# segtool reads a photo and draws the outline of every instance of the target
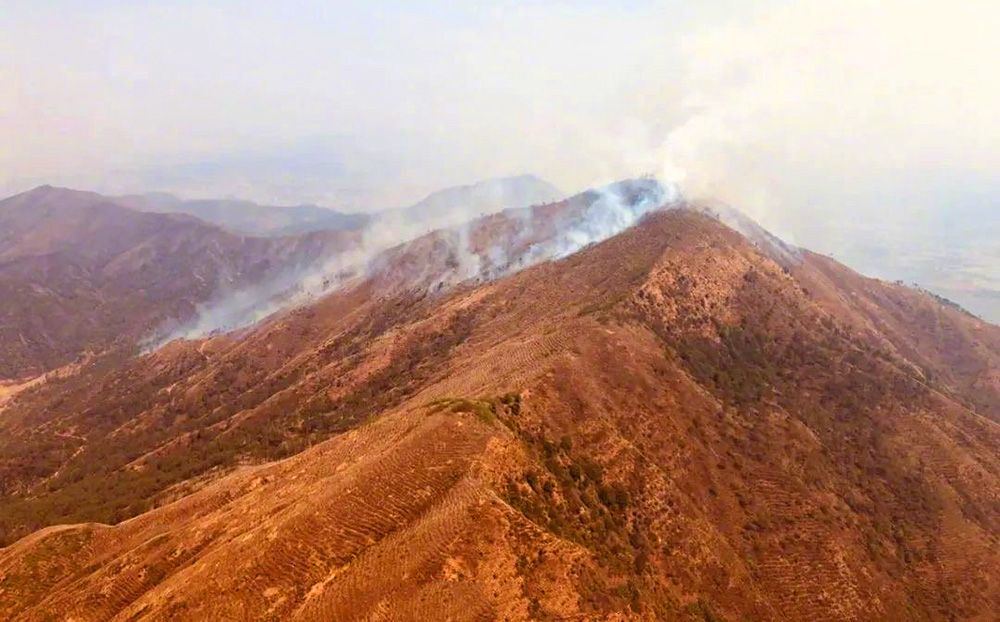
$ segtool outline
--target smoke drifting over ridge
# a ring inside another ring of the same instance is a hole
[[[650,178],[615,183],[571,198],[562,203],[514,209],[426,234],[426,224],[403,213],[390,214],[364,231],[358,246],[316,261],[313,265],[290,268],[278,277],[235,291],[225,291],[208,303],[198,306],[196,317],[182,324],[162,327],[145,342],[146,349],[154,349],[174,339],[194,339],[251,325],[277,312],[303,304],[355,282],[378,275],[391,268],[407,271],[400,284],[404,287],[434,292],[467,280],[492,280],[541,262],[563,258],[587,246],[606,239],[636,224],[643,216],[655,210],[679,205],[681,197],[677,187]],[[410,252],[422,253],[421,244],[430,250],[412,265],[396,260]],[[498,234],[480,235],[498,219],[506,225]]]
[[[190,5],[96,2],[82,4],[13,2],[0,16],[0,53],[7,61],[0,68],[0,185],[6,195],[47,182],[113,194],[161,189],[203,199],[232,195],[270,203],[313,203],[369,212],[410,202],[438,187],[528,170],[571,192],[647,170],[678,183],[687,197],[713,197],[736,206],[785,239],[831,255],[869,274],[998,297],[1000,281],[994,250],[1000,157],[1000,91],[991,60],[1000,56],[1000,3],[989,0],[706,1],[474,3],[321,3],[305,0]],[[927,261],[928,248],[950,249]],[[176,92],[200,94],[178,103]],[[892,248],[890,266],[879,249]]]

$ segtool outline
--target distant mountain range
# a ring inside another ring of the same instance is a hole
[[[238,233],[256,236],[270,236],[291,235],[323,230],[356,230],[365,226],[369,219],[368,215],[344,213],[314,205],[280,206],[264,205],[242,200],[184,200],[166,193],[145,194],[114,197],[115,202],[140,211],[159,213],[179,213],[188,214]]]
[[[313,205],[281,206],[264,205],[242,200],[184,200],[163,192],[113,197],[114,202],[145,212],[188,214],[238,233],[257,236],[282,236],[325,230],[360,230],[376,219],[390,220],[395,223],[403,222],[429,230],[460,223],[485,214],[513,207],[524,207],[559,200],[563,195],[553,185],[534,176],[524,175],[486,180],[473,184],[444,189],[434,193],[412,206],[375,213],[346,213]]]
[[[412,206],[378,213],[377,218],[389,223],[408,223],[425,232],[444,227],[452,226],[505,209],[514,209],[555,202],[565,196],[555,186],[533,175],[524,175],[487,180],[473,184],[448,188],[433,193]]]
[[[139,212],[98,194],[44,186],[0,201],[0,380],[33,376],[73,361],[85,353],[99,353],[113,347],[131,348],[157,325],[194,316],[198,306],[220,291],[243,288],[284,272],[290,266],[311,262],[350,247],[358,237],[352,231],[325,231],[293,236],[260,238],[236,234],[185,214]]]

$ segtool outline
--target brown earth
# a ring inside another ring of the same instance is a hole
[[[810,254],[781,263],[721,224],[692,210],[671,210],[561,261],[541,264],[500,280],[425,293],[452,259],[434,234],[387,255],[385,270],[374,278],[241,333],[175,344],[141,358],[98,356],[77,371],[17,392],[0,411],[0,534],[9,545],[0,551],[0,616],[11,619],[594,620],[991,620],[1000,606],[1000,472],[997,382],[1000,330],[915,290],[857,276],[829,259]],[[500,216],[482,220],[471,233],[487,239],[518,225]],[[544,208],[550,214],[572,208],[572,202]]]
[[[325,256],[353,245],[357,233],[332,231],[277,238],[256,238],[234,234],[186,215],[137,212],[98,194],[45,186],[0,201],[0,379],[26,379],[110,348],[130,348],[167,320],[185,320],[194,315],[197,304],[208,300],[221,290],[258,282],[310,257]]]

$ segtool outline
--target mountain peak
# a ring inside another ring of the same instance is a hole
[[[16,199],[36,201],[43,199],[62,202],[67,201],[77,204],[83,201],[104,201],[108,199],[94,192],[74,189],[47,184],[43,184],[21,193],[2,200],[5,203],[11,201],[16,203]]]

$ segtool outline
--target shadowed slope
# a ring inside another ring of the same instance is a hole
[[[99,195],[46,186],[0,201],[0,379],[31,377],[77,360],[81,355],[100,353],[111,348],[130,348],[163,322],[191,318],[199,304],[223,291],[258,282],[292,267],[349,248],[354,242],[353,234],[333,232],[286,238],[259,239],[234,235],[186,215],[138,213]]]
[[[794,274],[809,290],[820,304],[838,319],[849,323],[913,363],[923,377],[996,421],[1000,421],[1000,330],[957,307],[924,292],[898,283],[889,283],[861,276],[829,258],[807,252]]]

